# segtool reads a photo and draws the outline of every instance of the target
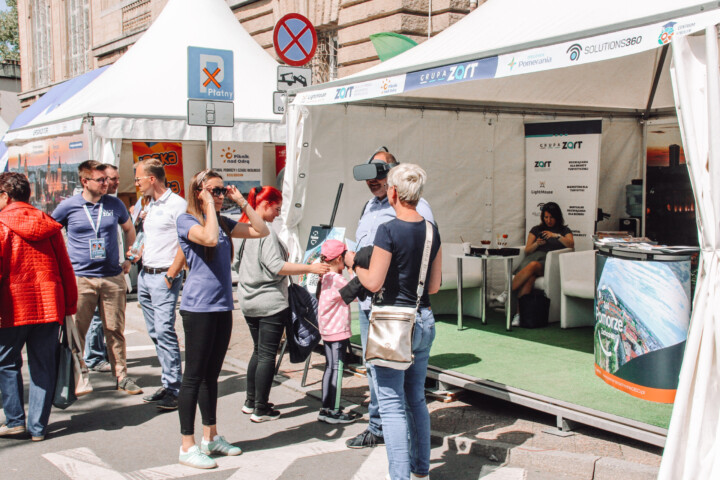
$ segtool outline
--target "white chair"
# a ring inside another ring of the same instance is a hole
[[[433,312],[437,314],[457,314],[457,260],[454,255],[463,255],[462,243],[442,243],[442,284],[439,292],[430,296]],[[478,259],[471,258],[463,262],[463,314],[479,318],[482,316],[482,305],[483,299],[481,265]]]
[[[568,328],[594,325],[595,261],[595,250],[569,253],[561,256],[559,260],[561,288],[560,319],[562,328]]]
[[[559,259],[565,254],[573,252],[573,248],[566,248],[549,252],[546,257],[545,264],[544,275],[536,280],[533,288],[542,290],[550,300],[549,321],[551,323],[560,321],[560,306],[561,298],[560,275]],[[525,256],[525,251],[524,246],[520,248],[520,256],[512,268],[516,268],[521,263]],[[516,309],[516,292],[513,292],[513,309]]]

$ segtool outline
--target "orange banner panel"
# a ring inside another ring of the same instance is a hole
[[[150,158],[156,158],[162,161],[165,168],[167,186],[175,193],[184,198],[184,182],[182,156],[182,144],[170,142],[132,142],[134,163]],[[138,196],[140,195],[138,190]]]

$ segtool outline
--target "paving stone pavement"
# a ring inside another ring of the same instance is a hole
[[[259,425],[250,423],[246,415],[237,415],[244,398],[244,371],[252,350],[252,342],[241,314],[235,311],[232,340],[220,381],[219,419],[229,440],[242,446],[244,454],[238,457],[220,459],[218,471],[201,472],[176,464],[178,443],[176,413],[159,414],[152,405],[144,404],[138,398],[116,392],[111,378],[105,374],[91,374],[96,391],[65,411],[54,410],[47,440],[39,443],[0,438],[0,479],[153,480],[201,476],[207,479],[242,479],[383,480],[387,467],[385,448],[351,450],[344,447],[344,441],[365,429],[367,417],[352,425],[333,427],[316,422],[324,357],[314,353],[306,387],[301,386],[303,364],[283,363],[271,397],[284,414],[280,420]],[[559,437],[544,432],[554,427],[554,417],[488,397],[467,392],[453,402],[429,401],[433,438],[431,477],[435,480],[449,479],[532,480],[616,479],[619,475],[635,479],[655,478],[660,461],[661,449],[587,427],[581,427],[570,437]],[[130,301],[127,312],[128,355],[131,375],[136,376],[147,393],[159,386],[159,369],[138,304]],[[343,399],[358,412],[365,413],[368,397],[365,376],[346,373],[343,384]],[[182,323],[178,317],[177,329],[183,345]]]

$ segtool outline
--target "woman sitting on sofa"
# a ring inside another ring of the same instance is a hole
[[[531,292],[537,278],[543,276],[547,252],[561,249],[574,247],[574,239],[571,230],[565,225],[561,209],[557,203],[550,202],[543,205],[541,212],[541,223],[533,227],[529,233],[525,248],[525,258],[515,270],[511,289],[518,292],[518,298]],[[513,319],[514,324],[518,319]]]

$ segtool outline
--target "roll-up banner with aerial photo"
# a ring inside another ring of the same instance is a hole
[[[602,122],[598,120],[549,122],[525,124],[526,165],[526,237],[532,227],[541,223],[540,210],[545,203],[554,202],[561,207],[566,225],[573,231],[576,250],[591,250],[597,212],[598,180]]]
[[[594,333],[595,373],[610,385],[633,396],[660,403],[672,403],[675,397],[691,314],[691,260],[665,261],[642,261],[634,259],[613,257],[600,253],[596,255],[595,329]]]

